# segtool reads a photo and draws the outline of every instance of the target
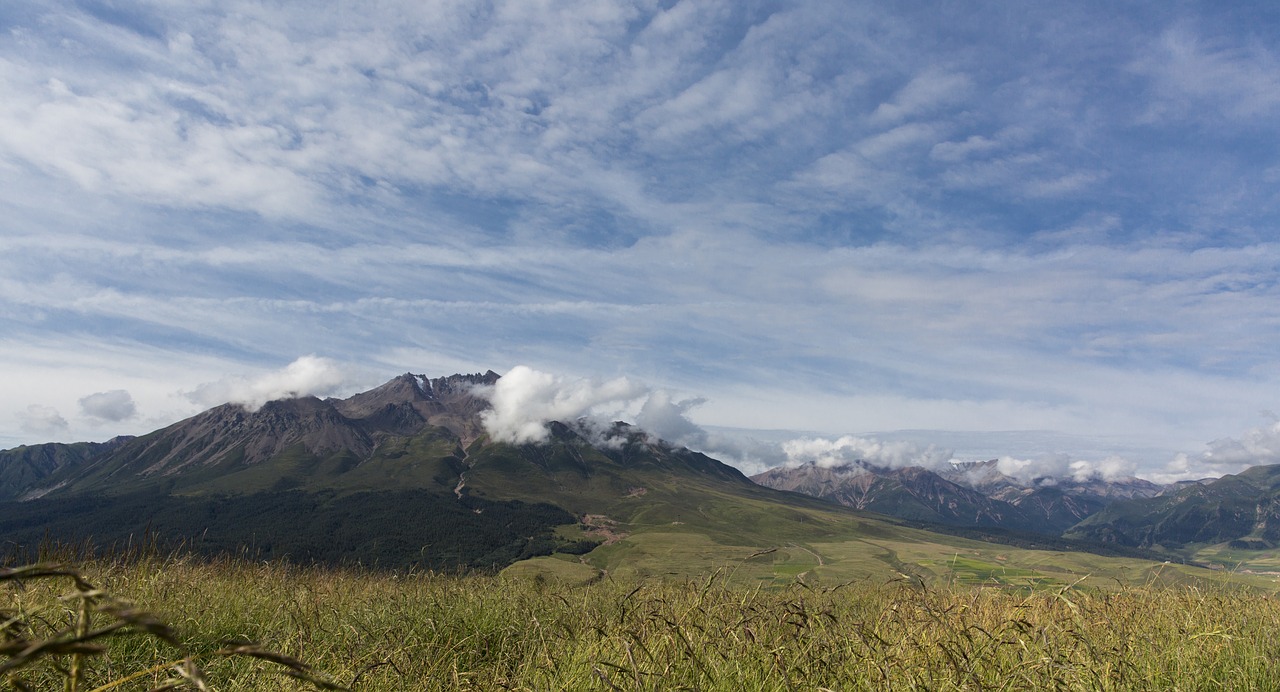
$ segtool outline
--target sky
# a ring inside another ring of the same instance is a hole
[[[528,372],[574,386],[605,387],[624,378],[634,413],[653,399],[648,416],[739,439],[737,463],[754,469],[779,459],[741,451],[794,430],[845,451],[908,442],[930,457],[996,454],[1086,462],[1166,479],[1215,476],[1280,458],[1280,4],[1261,2],[990,2],[396,1],[345,3],[223,0],[8,0],[0,5],[0,447],[144,433],[236,396],[253,399],[278,391],[338,395],[371,387],[399,373]]]

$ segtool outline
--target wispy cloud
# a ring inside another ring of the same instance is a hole
[[[1278,330],[1275,227],[1276,39],[1237,19],[1152,3],[1127,11],[1096,7],[951,10],[872,5],[600,2],[577,6],[387,2],[322,12],[236,0],[220,3],[144,4],[106,12],[92,4],[48,1],[0,15],[0,364],[19,385],[0,393],[0,441],[38,441],[29,405],[69,413],[56,437],[104,436],[193,412],[182,392],[279,368],[306,353],[361,367],[361,384],[427,363],[501,369],[516,363],[606,382],[623,371],[678,394],[649,410],[653,421],[767,425],[840,433],[891,428],[1044,429],[1131,435],[1184,451],[1238,429],[1256,410],[1272,408],[1280,373],[1270,361]],[[137,409],[114,431],[79,400],[125,390]]]
[[[1243,38],[1237,34],[1203,36],[1184,23],[1163,30],[1129,66],[1133,71],[1150,79],[1156,98],[1146,116],[1148,120],[1161,117],[1253,119],[1271,116],[1280,108],[1280,59],[1275,48],[1253,37]]]

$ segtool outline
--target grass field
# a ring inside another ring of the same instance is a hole
[[[689,559],[704,572],[697,577],[602,570],[569,558],[517,564],[502,575],[397,574],[255,562],[148,556],[91,560],[78,565],[83,583],[57,575],[3,580],[7,665],[41,642],[47,650],[20,667],[1,667],[8,683],[36,689],[65,689],[73,665],[78,667],[76,691],[150,689],[175,677],[188,656],[215,690],[313,689],[320,680],[356,690],[516,689],[525,690],[767,690],[1038,689],[1121,690],[1280,689],[1280,600],[1274,591],[1205,574],[1191,579],[1178,565],[1143,569],[1133,580],[1081,578],[1047,554],[1038,569],[991,552],[956,553],[921,567],[928,548],[901,544],[856,547],[847,543],[788,547],[711,566],[714,544],[650,534],[637,545],[618,544],[616,557],[656,566]],[[75,635],[114,625],[126,626],[97,640],[105,650],[73,657]],[[1108,567],[1107,558],[1069,556],[1075,568]],[[842,582],[838,575],[878,565],[885,567]],[[161,621],[172,627],[173,644],[156,635]],[[895,561],[919,574],[889,569]],[[285,674],[313,676],[310,683]]]
[[[907,578],[931,584],[994,586],[1012,589],[1054,589],[1069,586],[1108,589],[1148,584],[1207,586],[1224,582],[1266,590],[1280,590],[1280,573],[1267,573],[1265,558],[1255,553],[1247,565],[1257,569],[1209,569],[1182,564],[1072,552],[1026,549],[947,536],[904,527],[866,523],[850,537],[737,545],[722,543],[702,534],[652,529],[640,531],[583,556],[557,555],[527,560],[508,567],[507,573],[583,582],[607,575],[615,579],[674,578],[693,579],[720,569],[724,579],[742,586],[784,586],[800,579],[810,586]]]

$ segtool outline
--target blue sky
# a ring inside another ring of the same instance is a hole
[[[220,1],[7,1],[0,12],[0,446],[144,432],[200,410],[211,392],[278,373],[304,355],[324,359],[325,391],[357,390],[408,370],[432,375],[526,366],[571,378],[628,379],[706,401],[686,411],[699,425],[820,431],[1029,431],[1008,454],[1118,455],[1149,476],[1217,475],[1249,463],[1280,463],[1280,231],[1280,8],[1270,3],[1020,3],[652,2],[381,2],[336,4]]]

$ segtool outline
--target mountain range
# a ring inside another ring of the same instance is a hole
[[[1187,546],[1227,543],[1230,548],[1241,550],[1265,550],[1280,547],[1280,465],[1254,466],[1238,474],[1227,475],[1215,480],[1181,485],[1155,498],[1115,502],[1067,531],[1068,536],[1093,541],[1113,542],[1121,545],[1149,548],[1183,548]]]
[[[343,399],[294,398],[268,402],[256,411],[228,403],[148,434],[103,445],[40,445],[4,451],[0,534],[10,546],[33,546],[50,537],[63,541],[92,540],[102,545],[161,539],[211,551],[252,551],[255,556],[437,568],[501,566],[526,557],[558,551],[585,551],[621,536],[625,527],[663,525],[723,540],[823,535],[824,526],[848,521],[823,502],[758,486],[734,468],[702,454],[665,443],[623,423],[615,423],[600,442],[572,423],[550,421],[546,443],[516,445],[489,440],[479,414],[490,406],[480,392],[498,381],[495,372],[435,378],[405,374],[369,391]]]
[[[272,401],[255,410],[227,403],[145,435],[95,443],[31,445],[0,452],[0,535],[11,553],[32,549],[46,541],[92,541],[98,545],[155,542],[214,553],[239,552],[257,557],[437,569],[493,569],[541,555],[561,555],[569,563],[612,565],[640,550],[688,550],[691,545],[708,546],[680,560],[710,559],[728,546],[784,548],[821,566],[820,546],[844,541],[899,540],[956,542],[906,527],[973,530],[972,537],[1063,550],[1176,550],[1185,544],[1210,540],[1254,548],[1275,547],[1280,473],[1261,467],[1239,477],[1169,489],[1133,478],[1115,482],[1039,479],[1029,483],[1001,474],[995,461],[943,469],[883,468],[862,461],[834,468],[811,464],[773,469],[750,480],[735,468],[696,451],[669,444],[621,421],[601,429],[576,421],[549,421],[544,442],[516,444],[491,440],[482,416],[499,375],[491,372],[434,378],[406,373],[368,391],[343,399],[305,397]],[[898,571],[911,569],[891,552],[876,557]],[[683,536],[677,549],[657,536]],[[1025,538],[1028,530],[1044,534],[1043,540]]]
[[[1085,480],[1049,478],[1022,479],[1002,473],[996,460],[979,462],[952,463],[938,471],[917,466],[888,467],[857,460],[835,465],[812,462],[774,468],[751,477],[757,483],[779,489],[796,491],[852,507],[913,520],[956,526],[991,527],[1058,535],[1117,500],[1158,496],[1166,488],[1139,478],[1127,477],[1108,480],[1093,478]]]

